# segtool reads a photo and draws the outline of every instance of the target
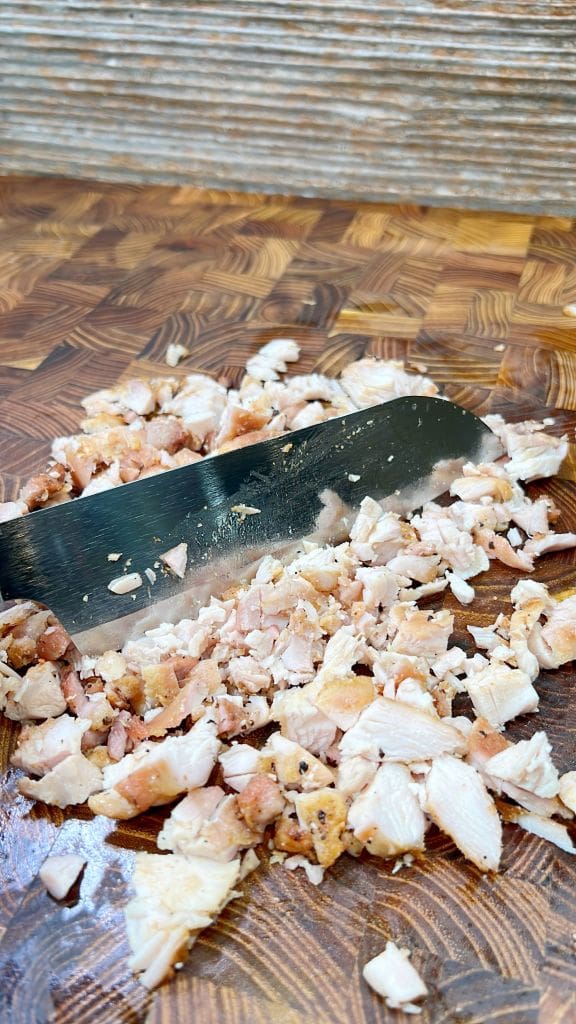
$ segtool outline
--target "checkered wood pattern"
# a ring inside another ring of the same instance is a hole
[[[14,496],[22,480],[42,467],[52,437],[78,429],[81,396],[126,377],[201,370],[238,381],[247,356],[273,336],[294,336],[304,348],[299,369],[333,373],[361,354],[403,358],[416,367],[425,366],[448,396],[479,413],[497,411],[513,419],[553,415],[553,432],[574,434],[576,423],[576,321],[561,312],[576,299],[576,220],[208,192],[192,188],[135,187],[13,177],[0,182],[0,472],[5,499]],[[441,835],[432,836],[427,858],[395,876],[380,861],[343,859],[318,890],[280,868],[259,871],[243,885],[245,892],[201,938],[186,969],[151,998],[128,974],[121,908],[127,897],[130,849],[152,849],[161,813],[116,826],[85,813],[32,808],[16,794],[14,774],[7,770],[1,798],[0,922],[6,930],[0,946],[0,1019],[20,1024],[49,1021],[61,1024],[170,1024],[193,1019],[195,1024],[401,1024],[403,1016],[387,1010],[360,980],[361,965],[391,937],[411,947],[432,993],[423,1010],[422,1023],[571,1024],[576,1018],[576,965],[573,946],[576,870],[569,856],[507,826],[503,872],[497,879],[482,878]],[[548,730],[561,770],[573,767],[576,727],[573,671],[542,675],[539,727]],[[45,856],[78,847],[90,856],[79,906],[73,913],[49,901],[35,875]],[[456,640],[465,642],[467,624],[488,623],[505,606],[515,574],[501,566],[479,580],[473,609],[463,609],[448,595],[443,602],[456,613]],[[562,528],[576,528],[575,464],[572,454],[559,480],[532,490],[550,492],[563,512]],[[575,557],[570,551],[543,559],[536,575],[558,592],[576,587]],[[180,341],[192,354],[173,372],[163,363],[167,344]],[[4,767],[16,731],[4,724],[0,731]],[[514,722],[513,736],[529,736],[536,726],[533,719]]]

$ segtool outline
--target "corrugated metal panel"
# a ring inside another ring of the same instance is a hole
[[[531,0],[368,0],[364,2],[223,0],[190,3],[185,0],[91,0],[2,0],[0,7],[0,165],[4,171],[33,171],[93,177],[374,199],[402,196],[448,202],[573,211],[576,157],[576,12],[573,1]]]

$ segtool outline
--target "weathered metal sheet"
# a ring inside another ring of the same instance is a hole
[[[463,204],[573,211],[576,170],[576,11],[572,0],[349,0],[304,2],[244,0],[126,0],[2,0],[0,7],[0,166],[3,170],[208,186],[356,198],[402,197]]]

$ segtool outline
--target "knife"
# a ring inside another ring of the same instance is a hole
[[[447,490],[465,461],[490,461],[502,452],[498,441],[481,420],[468,411],[440,398],[406,397],[229,452],[91,496],[39,510],[0,526],[0,590],[4,600],[30,598],[48,607],[69,632],[80,651],[94,654],[120,647],[127,639],[163,622],[192,617],[210,596],[251,575],[264,555],[272,553],[290,556],[302,549],[303,539],[334,543],[347,535],[357,508],[366,494],[382,502],[383,507],[406,513]],[[182,580],[164,568],[158,556],[183,541],[188,545],[187,569]],[[129,594],[112,594],[107,586],[115,576],[139,572],[144,583]],[[121,554],[119,561],[109,561],[108,554]]]

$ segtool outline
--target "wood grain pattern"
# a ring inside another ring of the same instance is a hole
[[[576,223],[566,218],[476,214],[414,206],[376,206],[173,188],[97,184],[21,177],[0,180],[0,296],[8,296],[0,313],[0,474],[6,498],[14,495],[23,479],[42,465],[52,436],[77,429],[82,395],[122,377],[203,370],[238,382],[247,356],[275,335],[295,337],[303,347],[299,369],[334,373],[362,354],[406,359],[415,369],[424,364],[450,397],[482,413],[494,410],[512,418],[553,415],[552,432],[573,434],[576,423],[576,320],[562,314],[563,303],[576,300]],[[190,962],[171,983],[150,998],[125,970],[126,946],[121,909],[127,898],[131,850],[152,848],[163,817],[161,811],[124,824],[92,818],[85,810],[63,812],[32,806],[16,793],[16,774],[7,764],[17,730],[3,722],[0,732],[0,1016],[1,1024],[170,1024],[191,1020],[200,1024],[400,1024],[407,1019],[386,1009],[361,981],[361,965],[392,936],[409,945],[432,993],[421,1014],[423,1024],[571,1024],[576,1018],[576,978],[573,946],[576,869],[567,855],[506,825],[502,875],[491,881],[462,861],[448,838],[433,833],[427,857],[392,877],[388,862],[342,859],[318,890],[278,866],[261,868],[243,884],[244,893],[200,939]],[[539,727],[548,730],[560,770],[573,766],[576,730],[573,669],[541,674]],[[468,610],[446,595],[443,602],[455,613],[456,641],[466,643],[466,625],[488,623],[505,604],[516,576],[502,565],[477,580],[477,602]],[[49,900],[36,876],[47,852],[84,851],[89,863],[80,886],[63,907]],[[531,485],[532,494],[550,493],[562,512],[561,527],[576,528],[576,455],[574,447],[558,481]],[[572,551],[541,559],[536,576],[557,592],[576,586],[576,563]],[[185,343],[192,355],[172,372],[162,361],[170,341]],[[535,730],[530,717],[513,722],[512,736],[527,737]]]
[[[576,155],[573,121],[576,87],[573,53],[576,36],[576,14],[571,0],[333,0],[137,0],[4,0],[0,6],[0,38],[2,133],[0,164],[6,171],[246,189],[381,201],[399,197],[461,205],[572,212]],[[68,212],[79,224],[92,203],[89,193]],[[512,233],[503,225],[507,245],[520,244],[525,226],[518,224]],[[490,228],[490,218],[475,224],[474,246]],[[158,223],[150,210],[150,241]],[[57,245],[65,252],[70,239],[61,237]],[[298,236],[297,220],[289,226]],[[40,252],[51,251],[47,240]]]

